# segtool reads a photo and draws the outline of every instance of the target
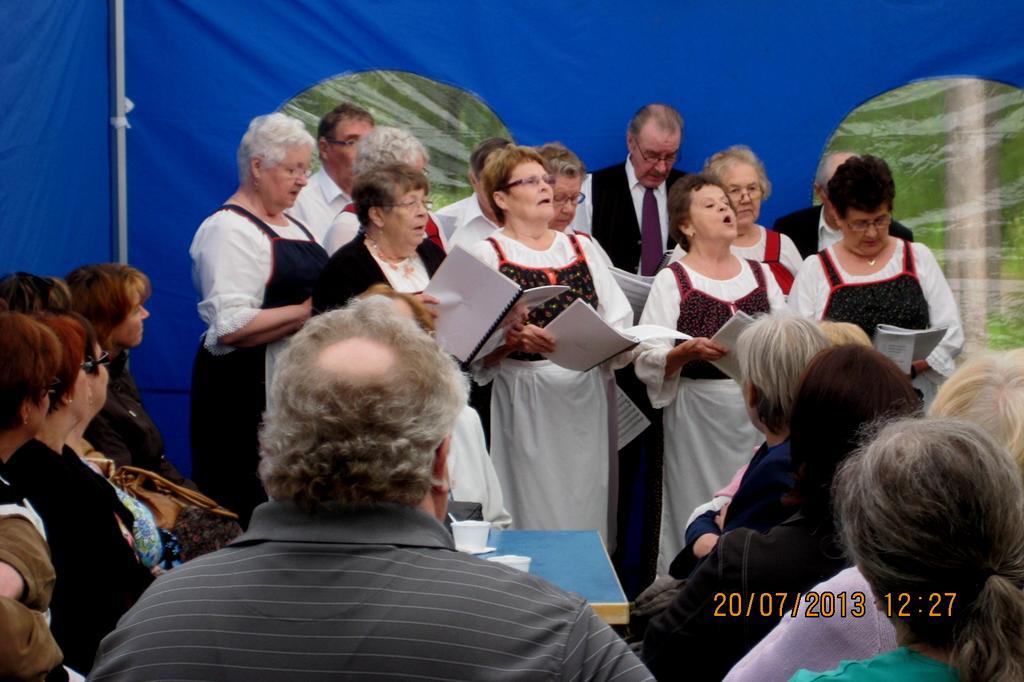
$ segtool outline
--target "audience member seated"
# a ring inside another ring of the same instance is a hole
[[[475,375],[481,383],[493,382],[491,409],[491,452],[508,507],[518,528],[545,529],[598,529],[607,543],[609,514],[610,430],[607,383],[614,369],[628,363],[632,356],[626,352],[588,371],[576,371],[559,366],[542,356],[555,350],[555,341],[544,327],[578,299],[588,304],[612,327],[623,329],[632,322],[632,309],[591,239],[551,230],[553,185],[542,158],[534,149],[512,145],[494,152],[488,159],[482,178],[483,189],[504,229],[471,247],[470,252],[490,267],[517,282],[524,290],[555,284],[567,286],[569,290],[531,311],[520,329],[509,332],[504,346],[473,364]]]
[[[144,306],[151,293],[150,281],[142,272],[128,265],[110,263],[81,266],[68,274],[66,280],[71,291],[73,309],[87,319],[95,329],[101,346],[109,356],[109,383],[106,400],[100,412],[88,424],[84,436],[92,446],[117,466],[129,465],[153,471],[178,484],[195,488],[165,456],[163,439],[158,428],[143,406],[141,396],[128,366],[130,350],[140,345],[143,337],[143,324],[149,313]]]
[[[837,345],[852,344],[872,347],[871,339],[868,336],[860,327],[852,323],[844,322],[836,322],[828,320],[822,320],[817,323],[819,328],[828,339],[831,345]]]
[[[791,515],[792,509],[782,504],[782,499],[792,487],[793,482],[789,452],[789,426],[794,399],[800,379],[812,358],[829,345],[824,335],[809,321],[781,312],[775,315],[762,317],[744,331],[738,339],[736,351],[749,419],[766,438],[747,466],[737,490],[725,507],[718,512],[707,511],[689,524],[686,534],[687,544],[670,567],[670,573],[679,579],[688,576],[698,560],[708,555],[722,533],[741,528],[767,531]]]
[[[427,149],[416,137],[406,130],[385,126],[379,126],[359,140],[356,149],[356,157],[353,167],[355,178],[378,167],[398,164],[410,166],[425,175],[429,157]],[[324,240],[324,244],[328,254],[333,255],[343,246],[351,242],[366,225],[358,215],[358,207],[353,191],[353,202],[346,207],[330,226]],[[444,251],[447,247],[445,236],[429,213],[423,236],[431,241]]]
[[[41,680],[60,665],[63,655],[49,629],[47,613],[54,587],[55,574],[46,540],[45,526],[36,512],[4,478],[0,478],[0,626],[0,678],[15,680]],[[18,449],[37,435],[49,408],[49,392],[61,361],[61,349],[56,336],[46,327],[24,314],[0,311],[0,355],[5,359],[0,368],[0,462],[7,463]],[[58,670],[51,679],[60,678]]]
[[[482,518],[501,528],[507,528],[513,520],[504,506],[500,484],[488,451],[480,416],[470,405],[465,405],[460,413],[453,428],[448,463],[452,501],[481,504]],[[361,297],[383,296],[392,300],[398,313],[413,318],[424,331],[433,334],[435,327],[435,316],[420,299],[410,294],[397,292],[386,284],[374,284]]]
[[[813,359],[803,376],[794,401],[790,426],[790,446],[795,485],[785,500],[795,506],[793,515],[766,533],[741,528],[721,535],[714,549],[695,570],[673,603],[650,623],[643,644],[643,659],[659,679],[718,680],[779,621],[780,609],[760,609],[761,595],[800,594],[847,565],[833,525],[831,502],[832,480],[836,469],[858,445],[864,428],[879,418],[912,413],[920,407],[919,399],[908,379],[895,364],[873,349],[857,346],[841,346],[825,349]],[[759,608],[746,610],[747,603],[757,604]]]
[[[666,575],[670,563],[683,547],[688,514],[726,484],[764,439],[750,421],[740,386],[710,362],[723,357],[727,349],[710,339],[738,310],[750,315],[785,309],[785,299],[767,265],[735,256],[730,247],[737,234],[735,213],[723,186],[710,176],[695,174],[677,181],[669,192],[669,222],[674,240],[683,246],[687,255],[657,273],[640,320],[641,324],[655,324],[677,330],[693,338],[677,344],[670,339],[655,339],[644,346],[635,363],[636,375],[645,383],[652,406],[662,409],[664,452],[658,564],[658,575]]]
[[[812,193],[821,202],[820,206],[813,206],[793,212],[777,219],[773,226],[774,230],[790,238],[798,249],[802,260],[838,242],[842,237],[835,211],[828,198],[828,184],[838,167],[855,155],[849,152],[834,152],[823,157],[818,167],[812,187]],[[889,228],[889,235],[913,242],[913,232],[894,219]]]
[[[17,272],[0,279],[0,299],[6,300],[8,310],[25,313],[31,313],[45,311],[66,311],[71,309],[71,295],[65,282],[59,278],[48,276],[44,277],[24,272]]]
[[[1024,680],[1024,494],[1020,466],[989,434],[970,422],[940,418],[898,421],[887,426],[871,444],[849,460],[836,476],[836,510],[846,550],[872,588],[876,601],[862,592],[849,609],[879,609],[894,623],[900,647],[864,661],[847,661],[831,672],[817,673],[802,670],[792,677],[793,682],[896,680],[951,682],[1005,682]]]
[[[310,315],[312,289],[328,257],[308,229],[285,214],[307,183],[313,140],[300,121],[277,112],[252,119],[237,151],[239,186],[227,202],[201,223],[188,250],[193,262],[193,280],[199,295],[198,313],[207,328],[198,348],[193,368],[190,399],[192,475],[201,490],[239,515],[244,527],[253,508],[266,498],[255,472],[258,461],[257,434],[276,357],[288,339]]]
[[[963,348],[964,336],[955,298],[934,255],[924,244],[907,242],[889,235],[896,188],[889,168],[883,159],[871,156],[849,158],[836,171],[829,184],[829,200],[835,211],[842,237],[837,243],[810,257],[801,269],[791,291],[789,303],[794,310],[813,320],[827,319],[855,323],[873,338],[878,324],[886,324],[911,329],[946,328],[945,336],[927,358],[914,361],[912,371],[915,387],[922,391],[926,404],[930,404],[938,387],[955,369],[954,360]]]
[[[337,677],[491,680],[515,679],[642,680],[650,676],[626,646],[578,596],[569,595],[535,576],[458,552],[440,522],[447,510],[449,434],[467,399],[467,382],[452,359],[423,331],[375,297],[313,318],[297,333],[281,358],[261,439],[261,475],[272,500],[256,509],[248,532],[234,545],[185,564],[159,579],[102,645],[94,672],[94,679],[146,680],[188,677],[223,680],[291,680]]]
[[[25,443],[4,463],[0,475],[31,503],[44,522],[57,579],[53,594],[51,629],[65,656],[65,665],[85,674],[90,670],[100,639],[115,627],[119,617],[130,607],[153,578],[148,569],[138,562],[130,542],[133,516],[120,502],[111,484],[87,466],[72,449],[66,446],[66,440],[81,419],[82,410],[74,405],[89,404],[91,382],[86,368],[97,359],[91,356],[96,347],[88,344],[92,331],[86,320],[74,314],[42,314],[39,320],[53,331],[61,343],[61,360],[45,418],[36,439]]]
[[[444,251],[432,241],[424,238],[431,203],[428,197],[429,185],[427,178],[421,171],[410,166],[394,164],[374,167],[357,175],[353,190],[353,197],[362,227],[358,236],[333,254],[316,283],[313,293],[313,307],[318,313],[343,306],[352,298],[376,283],[386,283],[399,292],[421,292],[446,256]]]
[[[449,247],[459,246],[466,248],[487,237],[500,228],[495,215],[481,189],[480,178],[487,159],[492,152],[512,144],[508,139],[494,137],[483,140],[471,153],[467,179],[474,191],[470,196],[455,202],[437,211],[436,216],[448,238]]]
[[[374,117],[363,108],[348,102],[343,102],[323,116],[318,124],[317,145],[322,168],[310,177],[308,185],[300,192],[289,214],[308,228],[319,243],[323,244],[327,230],[350,202],[354,175],[353,164],[356,154],[356,143],[374,129]]]
[[[737,215],[737,237],[732,246],[733,251],[737,256],[768,264],[783,293],[788,294],[803,259],[790,239],[784,235],[767,230],[756,222],[760,215],[761,204],[771,196],[771,185],[762,162],[748,146],[736,145],[713,155],[705,162],[704,173],[716,178],[726,189]]]
[[[836,667],[841,661],[865,659],[893,650],[897,647],[896,631],[882,612],[869,608],[860,618],[848,613],[825,619],[808,617],[806,602],[794,617],[788,616],[735,666],[726,679],[730,682],[786,680],[799,669],[828,670]],[[929,411],[930,416],[964,419],[980,426],[1008,450],[1024,471],[1024,348],[1011,351],[979,355],[967,362],[943,385]],[[848,600],[858,593],[866,594],[868,604],[874,603],[875,597],[868,583],[857,568],[849,568],[811,589],[814,593],[842,595]]]

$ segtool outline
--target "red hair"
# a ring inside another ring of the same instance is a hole
[[[137,269],[128,265],[115,263],[106,263],[81,266],[67,275],[66,282],[71,291],[73,310],[83,316],[94,326],[101,346],[110,350],[110,337],[114,329],[125,321],[135,306],[143,304],[151,295],[151,283],[147,276]]]
[[[0,431],[17,427],[21,420],[20,409],[26,400],[38,402],[49,388],[62,362],[61,346],[53,331],[29,316],[19,312],[0,312],[0,356],[5,360],[0,365]]]

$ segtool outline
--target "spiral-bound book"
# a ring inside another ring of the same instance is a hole
[[[515,282],[478,259],[461,247],[455,246],[435,273],[424,292],[438,299],[436,329],[436,337],[441,346],[461,362],[469,363],[479,355],[489,352],[501,344],[506,328],[531,309],[568,290],[568,287],[556,285],[524,290]]]

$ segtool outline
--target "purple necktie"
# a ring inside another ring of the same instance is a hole
[[[644,276],[650,276],[654,275],[663,255],[664,249],[663,245],[657,204],[653,189],[646,188],[643,200],[641,229],[642,237],[641,267],[640,274]]]

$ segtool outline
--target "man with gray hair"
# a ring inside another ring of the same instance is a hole
[[[588,178],[581,189],[586,198],[572,226],[576,230],[591,233],[605,249],[615,266],[623,270],[653,276],[665,252],[676,246],[668,232],[667,193],[670,186],[684,173],[673,168],[680,148],[683,132],[683,120],[676,109],[666,104],[652,103],[644,106],[635,113],[628,126],[626,138],[628,153],[626,161],[594,172]]]
[[[812,188],[813,194],[822,204],[802,209],[778,218],[773,225],[774,230],[791,238],[800,253],[801,257],[806,258],[838,242],[842,237],[835,211],[828,199],[827,186],[838,167],[857,154],[845,150],[828,154],[822,158],[817,170]],[[890,234],[913,243],[913,234],[911,230],[893,219],[890,226]]]
[[[142,680],[180,678],[229,680],[396,679],[651,679],[643,665],[583,601],[533,576],[456,551],[441,522],[446,513],[448,494],[447,460],[451,430],[466,399],[466,380],[446,353],[410,319],[400,317],[389,300],[373,297],[311,319],[282,354],[272,388],[273,402],[261,433],[261,477],[272,500],[257,508],[247,533],[229,547],[192,561],[161,577],[102,643],[93,679]]]
[[[360,139],[356,147],[356,156],[352,169],[355,176],[377,167],[398,163],[408,165],[425,173],[429,160],[429,154],[423,143],[407,130],[388,126],[378,126],[371,132]],[[330,226],[324,239],[324,246],[329,256],[356,237],[360,227],[355,205],[350,202]],[[427,237],[443,250],[447,250],[445,239],[436,222],[431,215],[425,229]]]

